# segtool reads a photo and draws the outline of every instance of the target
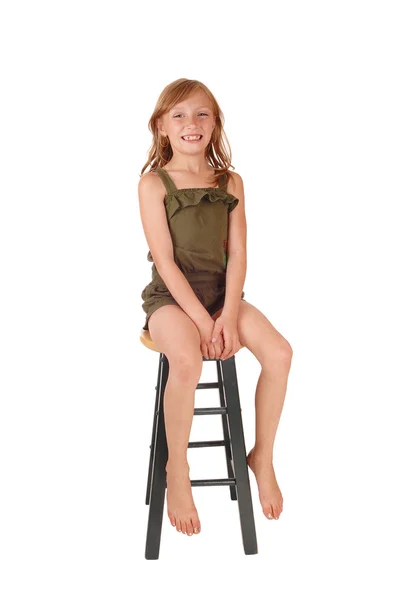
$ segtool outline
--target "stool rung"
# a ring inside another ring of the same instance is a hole
[[[196,389],[216,389],[220,387],[220,384],[217,382],[204,382],[202,383],[198,383]]]
[[[193,487],[208,486],[227,486],[236,485],[236,479],[234,478],[223,478],[221,479],[209,479],[195,480],[191,480],[191,486]],[[166,489],[167,487],[167,480],[166,482]]]
[[[236,479],[234,478],[226,478],[224,479],[211,479],[195,480],[191,480],[191,486],[193,487],[206,486],[216,486],[220,485],[221,486],[226,485],[224,486],[236,485]]]
[[[196,389],[216,389],[220,387],[220,384],[217,382],[201,382],[203,383],[198,383]],[[157,387],[157,386],[155,386],[155,390],[159,389]]]
[[[227,408],[225,407],[210,407],[208,408],[198,408],[194,409],[194,415],[210,415],[223,414],[227,414]]]
[[[188,447],[189,448],[210,447],[212,447],[225,446],[225,442],[224,440],[221,440],[217,441],[203,441],[189,442]]]

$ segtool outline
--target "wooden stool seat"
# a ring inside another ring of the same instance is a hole
[[[156,345],[152,339],[149,330],[144,330],[146,329],[142,328],[140,334],[140,341],[149,349],[158,352],[160,352]]]
[[[222,485],[229,487],[231,500],[235,500],[238,504],[243,544],[245,554],[257,554],[257,542],[244,437],[235,361],[235,355],[226,360],[203,358],[203,361],[215,361],[217,370],[217,382],[199,383],[195,389],[219,389],[220,407],[194,408],[194,416],[207,415],[220,415],[222,419],[223,433],[223,440],[188,442],[188,448],[195,448],[223,446],[225,450],[228,478],[191,480],[191,487]],[[157,379],[155,403],[146,494],[146,503],[149,507],[145,554],[146,559],[158,559],[159,553],[166,485],[166,466],[168,455],[163,406],[164,392],[169,372],[169,363],[167,357],[155,345],[148,330],[141,329],[140,340],[146,347],[160,353]]]

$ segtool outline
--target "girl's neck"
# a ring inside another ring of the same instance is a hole
[[[190,175],[197,176],[206,176],[210,174],[214,174],[214,169],[210,167],[209,163],[203,162],[199,164],[196,162],[174,163],[174,165],[171,161],[163,167],[166,171],[171,171],[183,173]]]

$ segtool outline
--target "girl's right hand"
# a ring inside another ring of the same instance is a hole
[[[219,359],[221,355],[224,348],[223,337],[222,335],[219,335],[217,340],[214,344],[211,340],[214,327],[214,320],[210,317],[198,325],[197,326],[200,336],[200,345],[202,354],[205,358],[209,359]]]

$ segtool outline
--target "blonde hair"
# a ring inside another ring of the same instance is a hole
[[[148,126],[153,136],[152,143],[148,152],[148,159],[141,171],[141,176],[149,165],[152,172],[158,167],[162,167],[171,160],[173,153],[169,138],[166,145],[162,147],[161,143],[164,139],[157,128],[157,120],[170,110],[178,103],[184,100],[194,92],[200,90],[206,93],[211,103],[215,118],[215,125],[210,142],[205,150],[205,159],[216,171],[214,183],[218,183],[220,177],[227,173],[226,186],[230,178],[229,167],[234,168],[231,162],[231,149],[223,127],[224,121],[224,116],[214,96],[205,84],[197,80],[192,80],[184,78],[180,78],[167,85],[161,93],[149,121]]]

